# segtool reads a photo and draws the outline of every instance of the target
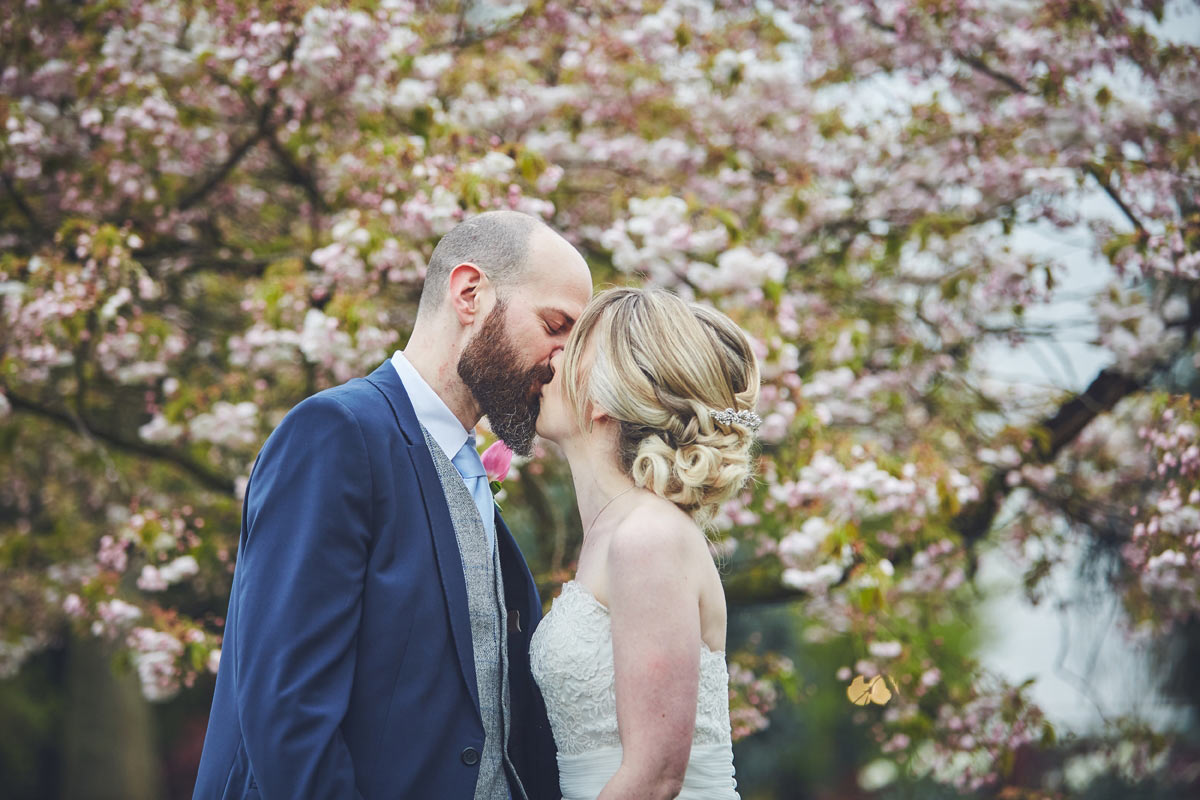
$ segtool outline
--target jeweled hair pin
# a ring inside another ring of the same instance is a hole
[[[731,408],[727,408],[723,410],[714,411],[712,415],[714,420],[724,425],[739,424],[749,428],[750,430],[755,431],[761,426],[762,422],[761,418],[755,412],[747,410],[735,410]]]

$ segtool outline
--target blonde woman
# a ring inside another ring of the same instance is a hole
[[[736,799],[728,704],[728,675],[725,661],[726,609],[722,585],[702,528],[722,503],[739,491],[750,477],[759,381],[757,364],[746,335],[726,316],[663,291],[621,288],[597,294],[578,320],[561,356],[554,359],[555,377],[545,388],[536,432],[561,446],[572,471],[584,533],[576,577],[565,585],[531,641],[531,667],[544,696],[558,752],[560,786],[565,800]]]

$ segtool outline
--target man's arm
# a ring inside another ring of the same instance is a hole
[[[308,399],[289,414],[259,456],[247,494],[246,538],[237,568],[236,685],[241,727],[253,775],[265,800],[302,798],[358,798],[353,765],[340,728],[347,710],[355,666],[355,652],[371,530],[372,474],[364,436],[351,412],[333,397],[321,396]]]

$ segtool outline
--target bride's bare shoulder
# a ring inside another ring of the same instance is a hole
[[[660,497],[651,495],[642,497],[612,532],[608,544],[608,559],[615,564],[660,567],[677,559],[686,560],[692,557],[697,547],[707,547],[703,534],[692,518],[674,504]]]

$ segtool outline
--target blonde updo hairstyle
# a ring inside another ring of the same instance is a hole
[[[740,491],[752,475],[754,431],[740,421],[721,423],[712,415],[724,409],[753,410],[759,394],[759,367],[746,334],[724,314],[658,289],[615,288],[596,294],[576,323],[564,351],[564,384],[567,403],[582,428],[587,426],[591,408],[596,405],[620,425],[618,451],[621,467],[642,487],[676,504],[702,526],[707,526],[721,505]]]

